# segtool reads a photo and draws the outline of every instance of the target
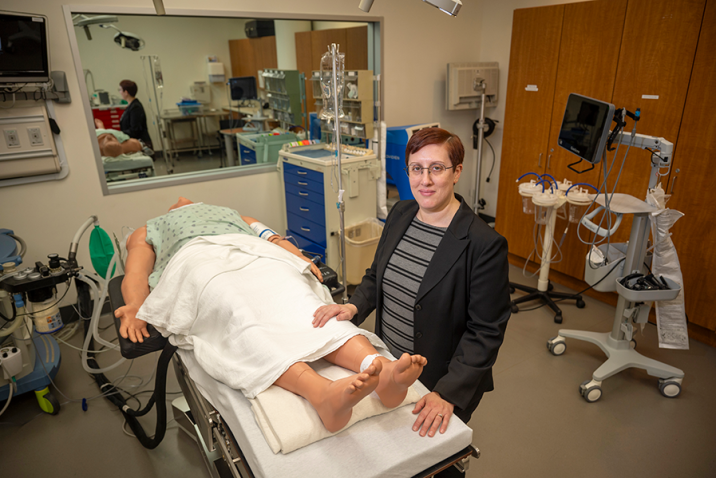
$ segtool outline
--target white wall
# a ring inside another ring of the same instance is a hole
[[[124,79],[130,79],[138,85],[138,98],[147,109],[148,127],[156,149],[162,149],[154,118],[153,112],[154,97],[151,91],[152,85],[149,69],[140,57],[147,55],[159,55],[164,79],[163,97],[160,101],[160,110],[177,108],[176,104],[184,97],[191,98],[190,85],[197,81],[208,82],[207,57],[215,55],[224,66],[226,78],[232,76],[228,40],[246,38],[244,28],[246,19],[218,18],[198,18],[143,16],[120,16],[115,26],[121,30],[133,33],[146,41],[146,47],[136,52],[121,48],[112,41],[117,30],[100,28],[97,24],[90,27],[93,40],[88,40],[82,29],[75,29],[83,68],[91,70],[96,88],[106,90],[112,95],[118,95],[118,83]],[[208,107],[219,108],[227,104],[225,82],[211,84],[212,103]],[[213,129],[218,129],[218,123],[215,119]],[[91,80],[87,81],[91,92]]]
[[[277,55],[277,61],[278,69],[289,70],[293,70],[297,69],[297,64],[295,40],[295,32],[311,31],[311,21],[300,21],[276,20],[274,23],[275,27],[275,31]]]
[[[103,196],[98,177],[92,147],[94,132],[89,129],[80,98],[79,82],[84,80],[76,76],[68,35],[61,7],[67,0],[5,0],[2,5],[5,10],[45,14],[49,19],[52,69],[66,72],[73,103],[66,105],[56,105],[56,118],[61,129],[70,168],[70,175],[63,180],[0,188],[0,227],[12,229],[26,240],[29,248],[25,263],[43,259],[51,252],[66,253],[69,242],[79,225],[91,214],[98,214],[104,229],[119,234],[122,226],[140,227],[148,219],[161,214],[181,195],[200,201],[232,207],[279,230],[285,227],[278,173],[269,173],[107,196]],[[467,1],[457,18],[452,18],[417,0],[384,0],[375,3],[370,15],[384,16],[383,42],[384,46],[385,118],[389,125],[396,125],[440,121],[444,127],[457,133],[469,149],[474,112],[446,112],[444,102],[446,63],[473,59],[484,61],[495,60],[500,62],[504,82],[509,58],[500,52],[509,51],[512,7],[548,4],[544,1],[505,2],[514,6],[501,6],[494,2]],[[200,11],[274,12],[285,18],[291,12],[337,15],[362,15],[355,0],[305,0],[299,4],[292,0],[212,0],[202,3]],[[186,9],[199,8],[194,0],[164,0],[165,7]],[[152,5],[148,0],[113,0],[114,5],[146,8]],[[468,166],[466,173],[457,190],[467,196],[471,186]],[[90,268],[90,262],[84,238],[79,255],[80,262]],[[74,0],[74,4],[86,4],[90,12],[93,2]],[[177,48],[168,55],[181,58],[182,50]]]
[[[333,29],[349,28],[356,27],[366,26],[368,23],[356,22],[344,22],[322,21],[312,21],[312,27],[314,31]],[[369,12],[372,16],[373,11]]]

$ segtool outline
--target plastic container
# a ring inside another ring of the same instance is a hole
[[[55,332],[63,327],[63,323],[58,305],[56,295],[53,289],[41,289],[28,292],[28,302],[29,310],[33,319],[37,333],[42,334],[46,334]]]
[[[534,214],[535,209],[532,200],[532,196],[537,193],[543,191],[542,185],[536,185],[536,183],[533,179],[532,181],[525,183],[521,183],[518,187],[518,191],[522,199],[522,209],[523,213],[528,214]]]
[[[202,112],[202,105],[198,102],[190,102],[184,101],[176,104],[183,116],[189,116],[187,115],[197,114]]]
[[[370,219],[346,228],[345,232],[346,236],[346,279],[347,283],[356,285],[360,283],[365,273],[365,270],[369,268],[373,262],[377,247],[383,228],[383,224],[376,219]]]
[[[674,281],[668,278],[664,278],[670,290],[655,290],[639,291],[626,288],[621,283],[622,276],[617,278],[616,285],[616,291],[623,297],[629,301],[634,302],[666,301],[675,299],[679,294],[681,290],[681,286]]]
[[[618,243],[614,244],[603,244],[597,247],[607,260],[605,264],[597,266],[592,263],[595,259],[594,254],[587,253],[585,260],[585,272],[584,277],[585,281],[597,291],[604,292],[611,292],[616,291],[616,282],[617,278],[623,276],[624,262],[622,259],[626,257],[626,252],[628,247],[628,243]]]
[[[570,223],[579,223],[587,208],[592,202],[592,200],[589,196],[588,191],[577,187],[571,191],[566,196],[568,203],[568,210],[569,208],[568,219]]]
[[[545,225],[548,223],[550,215],[552,209],[558,201],[558,196],[547,191],[536,193],[531,197],[535,207],[534,211],[536,224]]]
[[[278,154],[284,144],[297,141],[297,137],[294,133],[272,134],[267,133],[253,134],[243,134],[239,133],[237,137],[239,143],[240,161],[242,165],[249,164],[276,163],[278,160]]]

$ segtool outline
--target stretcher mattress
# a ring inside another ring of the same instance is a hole
[[[192,351],[178,350],[179,355],[200,392],[219,412],[230,428],[256,478],[282,477],[347,478],[410,477],[422,471],[469,446],[472,441],[472,430],[456,417],[452,417],[448,431],[442,435],[438,434],[432,438],[419,436],[411,427],[415,420],[411,406],[400,408],[392,412],[362,421],[336,435],[285,455],[272,453],[256,422],[249,402],[240,391],[234,390],[210,377],[198,364]],[[421,396],[428,392],[419,382],[413,385]]]
[[[126,171],[142,168],[153,168],[153,162],[152,158],[141,153],[134,153],[132,154],[124,154],[117,157],[102,157],[103,162],[103,166],[105,173]]]

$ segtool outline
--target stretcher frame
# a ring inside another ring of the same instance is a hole
[[[219,412],[202,394],[191,377],[187,368],[178,354],[173,354],[172,360],[177,380],[182,391],[182,396],[172,401],[172,412],[180,428],[197,443],[200,453],[208,471],[212,478],[255,478],[255,475],[231,430]],[[413,476],[413,478],[428,478],[452,466],[463,472],[469,468],[470,457],[480,458],[480,452],[472,444]],[[123,355],[130,359],[164,348],[168,341],[149,324],[150,337],[142,343],[134,344],[118,335]],[[125,304],[120,290],[123,276],[117,276],[110,281],[109,288],[111,307],[113,311]],[[119,330],[119,319],[115,319],[115,325]]]

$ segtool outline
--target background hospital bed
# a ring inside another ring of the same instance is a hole
[[[130,155],[124,155],[120,156],[127,159],[121,159],[109,157],[102,157],[104,171],[107,182],[117,181],[149,177],[155,176],[154,162],[152,158],[141,153],[134,153]]]
[[[179,426],[197,441],[203,458],[213,478],[238,478],[286,476],[343,476],[405,476],[428,477],[453,465],[461,469],[468,468],[470,456],[479,457],[479,452],[471,445],[472,431],[454,416],[447,433],[433,438],[422,438],[410,428],[414,420],[410,405],[384,415],[361,421],[341,433],[285,455],[272,453],[255,420],[248,401],[241,392],[231,389],[207,375],[195,361],[192,352],[181,350],[173,354],[176,349],[149,324],[150,337],[141,344],[122,339],[119,333],[120,319],[115,319],[122,355],[128,358],[135,358],[154,351],[163,350],[160,362],[166,364],[168,356],[173,355],[172,361],[183,396],[173,401],[172,411]],[[112,311],[124,305],[121,290],[122,276],[113,279],[108,286]],[[160,406],[165,396],[156,396],[158,422],[166,425],[165,408]],[[166,368],[157,372],[157,382],[165,381]],[[157,428],[157,436],[163,436],[163,430]],[[418,390],[421,395],[427,391],[423,388]]]

